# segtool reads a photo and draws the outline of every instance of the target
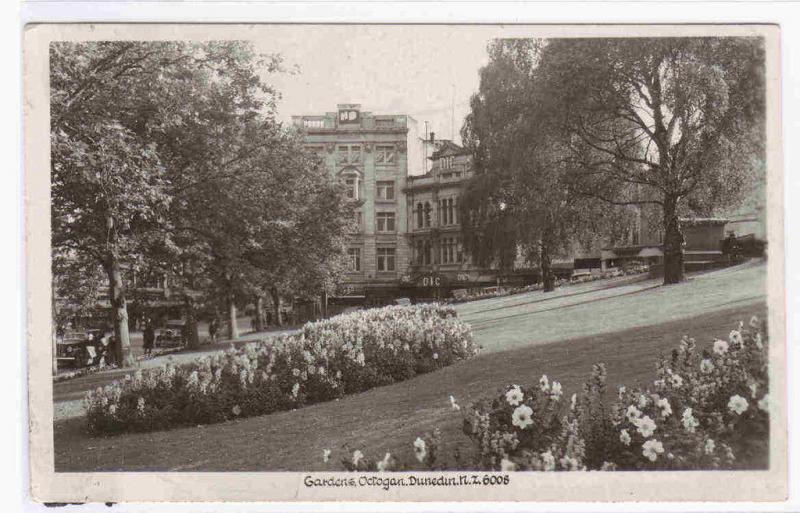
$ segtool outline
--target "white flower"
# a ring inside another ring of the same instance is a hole
[[[660,398],[656,403],[657,406],[661,408],[661,416],[665,418],[669,416],[672,412],[671,406],[667,398]]]
[[[752,316],[749,322],[749,324],[751,328],[758,328],[759,326],[759,322],[758,317],[754,315],[755,316]]]
[[[629,422],[634,423],[636,419],[637,419],[641,416],[641,412],[635,405],[630,405],[627,409],[625,414]]]
[[[144,412],[145,405],[145,401],[143,397],[139,397],[137,403],[137,410],[140,412]]]
[[[555,458],[550,449],[547,451],[540,454],[543,464],[543,470],[548,471],[555,471],[556,462]]]
[[[426,443],[422,438],[418,437],[413,443],[414,450],[416,459],[420,462],[423,462],[427,454]]]
[[[437,352],[433,353],[433,358],[434,360],[438,360],[439,356]]]
[[[738,395],[731,396],[727,406],[729,410],[736,413],[737,415],[741,415],[748,407],[748,403],[746,399],[742,397]]]
[[[114,404],[113,404],[109,406],[109,414],[114,416],[117,410],[117,406]]]
[[[327,449],[323,449],[323,462],[327,463],[330,460],[331,450]]]
[[[716,354],[720,355],[724,355],[728,351],[729,345],[726,341],[720,339],[714,340],[713,349]]]
[[[743,344],[743,340],[742,336],[740,332],[736,330],[732,330],[729,335],[729,340],[732,345],[737,345],[741,347]]]
[[[687,432],[691,433],[695,433],[695,428],[699,426],[699,421],[693,416],[692,412],[692,408],[686,408],[682,415],[682,421],[683,425]]]
[[[645,442],[642,447],[642,454],[648,459],[652,462],[656,461],[658,454],[662,454],[664,451],[663,444],[659,441],[652,439]]]
[[[389,452],[388,451],[385,455],[384,459],[378,462],[377,462],[376,466],[378,471],[381,472],[388,470],[390,466],[390,462],[391,456]]]
[[[656,429],[656,424],[649,416],[645,416],[637,419],[633,422],[636,426],[638,431],[643,437],[647,438],[651,436]]]
[[[708,374],[712,372],[714,368],[713,362],[709,359],[703,359],[700,365],[700,369],[704,374]]]
[[[763,410],[761,411],[769,412],[769,395],[765,394],[758,402],[757,404],[759,409]]]
[[[532,418],[533,410],[526,405],[519,405],[514,411],[512,415],[512,424],[520,428],[521,429],[525,429],[529,424],[530,426],[533,422]]]
[[[576,405],[577,397],[576,393],[573,393],[572,397],[571,395],[571,410],[573,410],[574,412]]]
[[[758,388],[758,384],[757,383],[753,383],[749,385],[749,387],[751,391],[751,398],[755,398],[757,393]]]
[[[355,450],[352,457],[352,461],[353,465],[357,467],[359,463],[363,458],[363,453],[359,450]]]
[[[761,332],[757,333],[755,337],[755,341],[756,347],[761,351],[764,347],[762,339]]]
[[[553,381],[551,387],[551,399],[555,400],[559,400],[563,393],[562,389],[562,385],[557,381]]]
[[[620,385],[618,391],[618,396],[619,400],[622,400],[623,396],[624,395],[626,391],[626,387],[624,385]]]
[[[460,410],[460,406],[457,404],[455,399],[451,394],[449,397],[451,405],[452,410],[454,411],[458,411]]]
[[[707,439],[704,446],[704,450],[705,454],[709,455],[713,453],[715,449],[715,442],[711,439]]]
[[[640,408],[644,409],[647,405],[647,398],[644,394],[640,394],[638,400],[639,409]]]
[[[238,405],[234,405],[232,409],[232,413],[237,416],[241,414],[241,409],[239,405],[237,404]]]
[[[505,397],[508,404],[512,406],[516,406],[520,404],[524,397],[522,391],[518,385],[513,385],[506,393]]]
[[[508,458],[503,458],[501,461],[500,465],[501,467],[501,471],[505,472],[509,472],[514,471],[517,469],[517,465],[513,462],[507,459]]]
[[[683,379],[680,375],[672,373],[671,375],[670,373],[670,380],[673,387],[681,387],[683,383]]]
[[[291,395],[292,393],[293,398],[297,398],[299,393],[300,387],[299,383],[295,383],[292,388]]]
[[[622,429],[620,433],[620,440],[623,444],[627,446],[630,445],[631,439],[631,438],[627,430],[628,429]]]
[[[546,375],[544,375],[539,379],[540,388],[543,392],[547,392],[549,389],[549,381]]]

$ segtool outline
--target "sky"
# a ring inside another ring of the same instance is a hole
[[[275,26],[266,34],[262,32],[254,42],[258,53],[281,53],[286,69],[296,69],[296,73],[270,74],[264,76],[265,81],[276,87],[283,97],[277,107],[280,119],[288,122],[292,115],[317,115],[335,111],[338,103],[359,103],[363,110],[379,114],[408,114],[418,122],[419,132],[423,135],[426,121],[439,138],[454,138],[460,141],[458,134],[469,108],[469,98],[479,87],[479,68],[487,63],[486,45],[491,38],[491,33],[478,27],[473,30],[443,26],[387,26],[308,25],[300,27]]]

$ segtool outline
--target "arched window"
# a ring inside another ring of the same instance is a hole
[[[432,208],[430,202],[425,202],[424,211],[424,226],[426,227],[430,227],[431,225],[431,216]]]
[[[422,203],[417,203],[416,211],[417,219],[417,220],[416,224],[417,228],[423,228],[423,222],[424,216],[423,211],[423,207]]]
[[[350,168],[342,171],[339,175],[341,183],[345,185],[345,194],[348,199],[355,200],[359,200],[361,196],[360,191],[362,179],[360,174],[357,170]]]

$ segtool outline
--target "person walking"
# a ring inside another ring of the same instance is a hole
[[[143,346],[145,356],[146,355],[150,355],[154,346],[155,337],[155,333],[152,322],[149,318],[145,320],[145,327],[143,333],[143,337],[144,341]]]
[[[214,317],[211,321],[208,328],[209,334],[211,338],[212,343],[217,343],[218,322],[216,317]]]

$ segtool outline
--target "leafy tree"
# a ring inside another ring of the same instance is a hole
[[[538,40],[497,40],[488,46],[490,61],[480,72],[480,90],[471,99],[471,110],[462,129],[462,138],[473,153],[475,175],[468,184],[462,200],[464,240],[468,250],[481,265],[494,264],[506,269],[514,264],[518,251],[529,262],[540,266],[545,292],[555,288],[550,259],[571,248],[576,240],[587,241],[587,234],[610,230],[623,222],[624,212],[600,208],[599,204],[573,192],[567,180],[570,168],[564,157],[566,150],[563,135],[555,126],[542,122],[540,114],[545,98],[538,94],[538,58],[542,45]]]
[[[123,360],[129,346],[125,289],[121,270],[143,260],[172,272],[179,266],[182,272],[175,274],[189,303],[193,270],[202,269],[204,241],[186,235],[183,228],[192,222],[197,194],[190,191],[198,184],[218,184],[233,176],[229,165],[246,157],[254,148],[240,148],[233,143],[262,111],[267,113],[262,121],[274,132],[278,124],[271,118],[276,94],[259,80],[258,69],[276,70],[280,65],[277,56],[260,62],[246,44],[235,42],[186,43],[182,42],[96,42],[88,43],[58,43],[51,45],[51,127],[53,174],[53,254],[93,256],[75,261],[104,267],[109,280],[119,361]],[[79,290],[67,288],[58,293],[75,298]],[[242,152],[233,155],[232,147]]]
[[[683,278],[683,241],[679,218],[688,215],[709,215],[740,200],[742,190],[758,176],[764,149],[764,52],[761,38],[729,38],[573,39],[550,40],[540,50],[536,74],[539,78],[540,110],[530,113],[566,135],[567,163],[571,168],[570,187],[575,193],[595,198],[614,205],[658,205],[664,234],[664,284],[676,283]]]

